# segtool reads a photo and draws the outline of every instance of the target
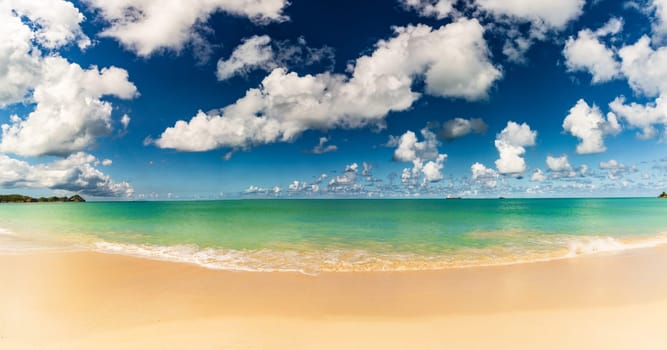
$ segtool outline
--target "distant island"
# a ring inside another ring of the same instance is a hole
[[[57,196],[35,198],[27,196],[16,194],[10,194],[8,195],[0,195],[0,203],[22,203],[45,202],[85,202],[85,199],[78,195],[76,195],[69,197],[55,197]]]
[[[660,198],[667,198],[667,192],[663,192],[657,197]]]

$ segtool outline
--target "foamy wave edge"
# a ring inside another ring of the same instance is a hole
[[[130,256],[148,259],[192,264],[211,269],[233,271],[260,272],[295,272],[311,275],[316,275],[323,272],[354,272],[434,270],[519,264],[548,261],[655,247],[667,244],[667,233],[656,237],[639,239],[621,240],[613,237],[597,236],[569,238],[560,241],[558,247],[550,253],[499,256],[495,254],[484,256],[481,249],[474,252],[477,256],[467,256],[463,254],[435,256],[429,256],[414,254],[387,254],[373,253],[362,250],[325,250],[310,252],[288,251],[279,251],[266,249],[254,250],[241,250],[214,248],[203,248],[193,245],[182,245],[166,246],[142,244],[113,243],[104,241],[94,243],[91,249],[97,252]]]

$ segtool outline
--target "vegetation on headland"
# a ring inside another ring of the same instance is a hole
[[[16,194],[10,194],[8,195],[0,195],[0,203],[22,203],[45,202],[85,202],[85,199],[78,195],[76,195],[69,197],[55,197],[57,196],[35,198],[27,196]]]
[[[660,198],[667,198],[667,192],[663,192],[657,197]]]

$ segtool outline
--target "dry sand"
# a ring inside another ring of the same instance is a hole
[[[329,273],[316,276],[308,276],[296,273],[265,273],[214,271],[191,265],[88,252],[0,255],[0,349],[464,349],[667,349],[667,247],[546,262],[502,266],[414,272]]]

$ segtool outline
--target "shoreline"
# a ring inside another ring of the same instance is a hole
[[[265,267],[258,269],[241,265],[216,265],[216,262],[205,262],[197,261],[190,256],[173,256],[178,254],[164,254],[164,251],[194,250],[190,254],[195,256],[197,252],[208,252],[219,253],[223,256],[230,254],[236,254],[243,258],[243,251],[230,249],[206,248],[200,248],[194,245],[164,246],[159,246],[144,244],[135,244],[100,242],[95,243],[92,247],[81,247],[78,251],[127,256],[141,259],[190,264],[208,269],[224,271],[253,272],[280,272],[299,273],[312,276],[316,276],[323,273],[386,272],[406,272],[435,271],[476,268],[484,268],[539,263],[579,258],[619,254],[635,250],[656,248],[667,246],[667,233],[662,233],[646,237],[634,237],[623,239],[606,236],[593,236],[571,237],[570,247],[563,247],[548,254],[547,253],[519,256],[505,256],[495,261],[458,262],[448,261],[436,256],[413,256],[400,253],[383,255],[375,255],[371,252],[369,257],[383,259],[389,259],[381,263],[377,262],[359,266],[348,262],[352,266],[309,270],[302,268]],[[294,251],[282,252],[276,251],[270,253],[279,255],[299,252]],[[317,251],[316,254],[326,254],[328,251]],[[156,254],[152,250],[163,251]],[[338,264],[342,264],[346,262],[342,260]],[[406,265],[406,260],[412,265]],[[137,250],[144,251],[137,254]]]
[[[392,258],[396,260],[386,260],[382,263],[359,265],[343,261],[338,264],[348,263],[352,267],[340,268],[341,267],[309,270],[303,269],[265,266],[261,268],[254,268],[248,265],[238,264],[218,265],[214,262],[200,261],[207,259],[194,258],[201,253],[205,256],[211,253],[225,257],[236,254],[236,258],[243,260],[245,251],[219,248],[202,248],[192,245],[163,246],[146,244],[114,243],[103,241],[87,244],[61,245],[51,242],[36,242],[0,228],[0,239],[4,237],[19,241],[7,242],[11,246],[17,243],[25,243],[24,247],[18,247],[0,249],[0,255],[25,255],[47,253],[88,253],[127,257],[145,260],[190,265],[216,271],[259,273],[297,273],[309,276],[332,273],[387,272],[433,272],[464,269],[487,268],[550,262],[591,257],[617,255],[639,250],[663,248],[667,249],[667,233],[641,238],[635,237],[631,240],[600,236],[587,236],[574,238],[569,247],[554,251],[550,254],[539,254],[520,256],[505,256],[499,260],[488,262],[479,261],[466,263],[440,260],[435,256],[404,255],[400,253],[374,256],[371,252],[369,257]],[[298,251],[276,251],[264,250],[270,254],[283,255],[287,256],[293,253],[303,253]],[[317,254],[326,254],[328,251],[316,251],[316,257],[325,258]],[[404,265],[397,265],[395,261],[400,261]],[[313,260],[313,255],[307,257]]]
[[[635,348],[656,349],[667,347],[667,336],[661,328],[667,321],[667,275],[662,270],[667,264],[667,246],[543,262],[429,271],[379,272],[326,272],[313,276],[292,272],[247,272],[212,270],[194,265],[91,252],[49,252],[0,255],[0,280],[9,282],[0,289],[0,328],[0,347],[10,349],[70,348],[74,349],[99,348],[239,348],[290,348],[344,348],[355,347],[403,348],[411,343],[421,347],[441,348],[443,344],[466,348],[486,348],[504,344],[513,348],[560,348],[588,344],[609,349],[626,349],[634,341]],[[538,326],[558,331],[533,339],[524,338]]]

